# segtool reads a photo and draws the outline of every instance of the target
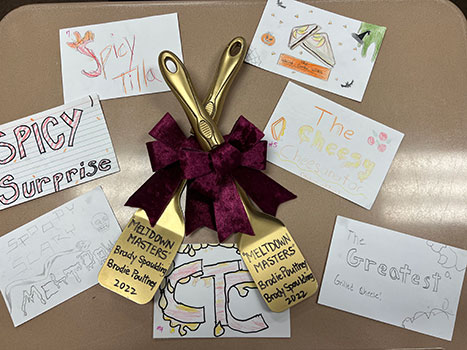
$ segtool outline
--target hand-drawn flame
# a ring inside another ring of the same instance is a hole
[[[97,66],[96,70],[87,72],[83,69],[81,72],[86,76],[91,78],[98,77],[102,72],[102,67],[100,62],[97,58],[93,50],[87,47],[88,44],[94,41],[94,37],[95,37],[94,33],[90,31],[86,31],[82,38],[79,32],[75,31],[73,34],[77,40],[72,42],[67,42],[67,44],[70,48],[75,49],[80,53],[84,55],[92,58],[95,62]]]
[[[90,42],[94,41],[94,37],[95,37],[94,33],[90,31],[86,31],[83,37],[81,37],[80,33],[76,31],[73,33],[76,39],[76,41],[72,42],[66,42],[69,47],[77,49],[78,47],[82,45],[86,45]]]
[[[277,141],[279,141],[282,135],[283,137],[286,126],[286,119],[283,117],[281,117],[273,123],[272,122],[271,129],[271,133],[273,138]]]

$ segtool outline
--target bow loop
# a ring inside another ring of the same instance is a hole
[[[160,141],[153,141],[151,142],[147,142],[146,144],[150,160],[152,169],[154,172],[163,168],[177,161],[179,157],[176,151],[171,148],[164,143]]]
[[[264,133],[260,130],[257,127],[242,116],[240,116],[233,127],[231,132],[228,137],[228,142],[230,143],[243,152],[249,149],[260,141],[264,137]]]
[[[162,119],[157,123],[149,133],[153,138],[162,142],[172,149],[178,150],[186,139],[186,138],[182,131],[179,127],[177,123],[169,113],[166,113]]]

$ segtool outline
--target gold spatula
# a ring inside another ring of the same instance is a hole
[[[175,256],[183,240],[185,232],[185,224],[180,204],[180,197],[187,180],[183,180],[179,185],[169,203],[154,227],[152,227],[145,211],[141,209],[137,210],[123,231],[112,250],[99,274],[98,280],[101,285],[139,304],[145,304],[152,299]],[[222,110],[226,95],[240,68],[246,54],[245,39],[238,37],[231,41],[223,53],[213,82],[203,105],[211,111],[210,115],[217,121]]]
[[[219,64],[208,94],[203,102],[204,108],[213,121],[217,123],[223,108],[224,102],[228,91],[232,83],[240,69],[247,53],[245,39],[242,37],[235,37],[229,44],[224,51]]]
[[[242,257],[260,292],[271,311],[280,312],[312,296],[318,288],[318,284],[309,266],[292,237],[283,223],[275,217],[261,212],[255,208],[241,187],[236,184],[255,236],[241,235],[239,241],[239,247]],[[176,55],[168,51],[163,51],[159,57],[159,66],[165,80],[183,107],[197,139],[203,150],[208,151],[222,144],[224,140],[216,125],[209,116],[204,107],[199,101],[193,88],[190,77],[183,64]],[[172,66],[169,70],[168,65]]]

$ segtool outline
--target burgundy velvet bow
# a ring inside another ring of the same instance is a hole
[[[246,119],[242,116],[237,120],[230,134],[225,136],[225,143],[209,152],[202,151],[194,137],[186,138],[171,115],[167,113],[149,134],[158,140],[147,144],[152,167],[155,172],[129,199],[125,205],[145,209],[152,225],[157,222],[181,181],[185,178],[188,182],[185,216],[185,230],[187,235],[201,227],[206,226],[218,232],[219,240],[224,241],[230,234],[238,232],[254,235],[236,187],[235,181],[241,186],[252,200],[266,213],[275,215],[279,204],[297,197],[262,172],[266,165],[267,142],[260,139],[265,135]]]

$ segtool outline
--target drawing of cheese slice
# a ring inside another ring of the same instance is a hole
[[[310,35],[301,42],[301,46],[307,51],[312,54],[320,60],[325,63],[333,67],[336,63],[331,45],[327,33],[315,33]]]
[[[303,25],[295,27],[293,27],[290,36],[288,45],[290,49],[294,49],[304,40],[311,34],[317,32],[320,28],[318,25],[314,24],[310,24],[306,25]]]
[[[283,117],[281,117],[273,123],[271,125],[271,133],[274,140],[279,141],[282,135],[283,137],[286,126],[286,119]]]

